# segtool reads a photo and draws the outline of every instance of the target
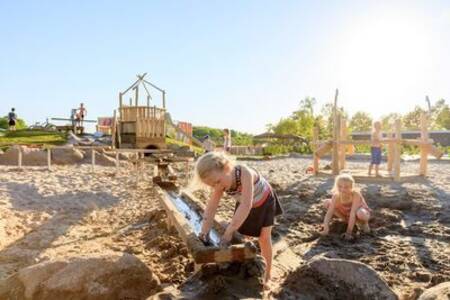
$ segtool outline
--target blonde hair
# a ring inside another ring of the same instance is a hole
[[[332,193],[335,194],[339,194],[338,184],[341,182],[347,182],[351,183],[352,187],[352,191],[357,191],[357,190],[354,178],[349,174],[341,174],[335,177],[334,185],[332,189]]]
[[[204,186],[203,180],[208,177],[211,172],[216,171],[220,172],[225,170],[226,168],[230,168],[234,166],[234,161],[228,156],[223,152],[216,152],[212,151],[202,155],[196,162],[194,172],[194,176],[189,185],[189,189],[193,190],[198,189]]]

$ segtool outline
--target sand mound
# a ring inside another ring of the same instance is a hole
[[[144,299],[159,289],[159,282],[148,268],[136,257],[126,253],[122,255],[109,255],[83,258],[79,257],[63,260],[44,262],[19,270],[19,272],[0,283],[0,299],[7,299],[132,299]]]
[[[291,296],[300,295],[304,295],[306,299],[336,299],[398,299],[398,296],[392,291],[384,280],[378,275],[376,271],[369,266],[359,262],[343,259],[330,259],[320,256],[312,259],[308,264],[301,267],[289,275],[277,296],[282,299],[290,299]]]
[[[420,296],[418,300],[445,300],[450,299],[450,282],[444,282],[427,290]]]
[[[79,163],[83,160],[84,157],[82,152],[72,147],[66,147],[68,148],[60,149],[53,149],[52,152],[52,164],[59,164],[63,165]]]

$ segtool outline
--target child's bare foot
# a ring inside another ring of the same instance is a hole
[[[271,289],[271,281],[270,277],[267,277],[266,275],[266,277],[263,284],[263,289],[266,291],[270,291]]]

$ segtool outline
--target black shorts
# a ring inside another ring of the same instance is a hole
[[[244,235],[255,237],[259,237],[263,227],[273,226],[274,224],[275,217],[282,214],[282,209],[277,196],[275,192],[272,193],[263,205],[251,209],[248,216],[244,222],[237,231]],[[240,204],[236,203],[235,212]]]
[[[12,119],[10,120],[9,121],[9,126],[15,126],[16,125],[16,121]]]

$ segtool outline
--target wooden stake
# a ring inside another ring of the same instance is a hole
[[[120,173],[119,172],[120,164],[119,156],[119,153],[120,152],[116,151],[116,156],[115,154],[116,162],[116,174]]]
[[[427,169],[428,159],[429,145],[421,145],[420,148],[420,168],[419,175],[424,176],[428,175],[427,174]],[[424,142],[428,141],[429,137],[427,119],[425,113],[421,113],[421,141]]]
[[[387,171],[390,173],[392,173],[393,163],[394,150],[395,146],[393,143],[388,143],[387,148]],[[393,132],[388,132],[387,134],[387,138],[389,139],[393,139]]]
[[[317,145],[319,138],[319,128],[315,127],[314,126],[313,133],[313,150],[314,148],[313,155],[313,174],[316,175],[318,174],[319,170],[319,155],[318,157],[317,152],[318,147]]]
[[[117,121],[116,114],[116,110],[114,110],[113,113],[112,127],[111,129],[112,149],[115,149],[116,147],[116,131]]]
[[[47,165],[49,172],[51,169],[51,148],[47,148]]]
[[[94,172],[95,168],[95,151],[93,148],[91,151],[91,160],[92,168],[92,172]]]
[[[394,154],[393,164],[394,172],[394,180],[396,181],[400,181],[400,166],[401,146],[401,121],[396,119],[395,124],[395,137],[397,141],[394,146],[395,147]]]
[[[339,169],[342,170],[346,168],[346,145],[343,145],[339,144],[339,152],[340,150],[339,157]],[[345,118],[342,116],[341,115],[340,122],[340,140],[347,140],[347,127]]]
[[[18,168],[21,169],[22,167],[22,150],[21,146],[18,146]]]

